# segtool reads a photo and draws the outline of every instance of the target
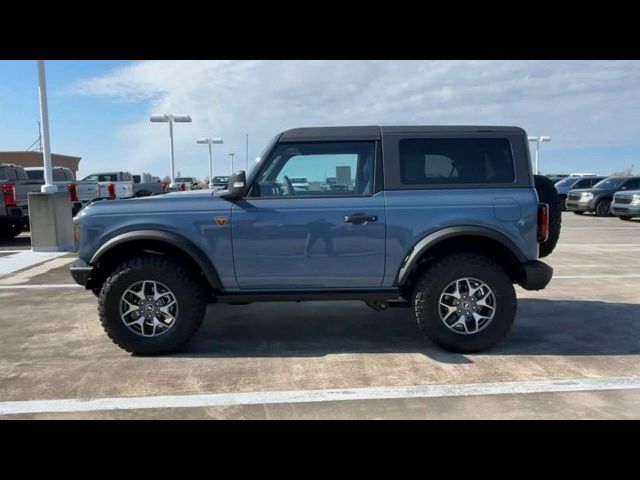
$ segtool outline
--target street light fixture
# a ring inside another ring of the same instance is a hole
[[[233,175],[234,171],[234,158],[235,152],[229,152],[228,154],[231,158],[231,172]]]
[[[551,137],[547,136],[529,136],[528,139],[531,142],[536,142],[536,146],[535,167],[535,173],[538,174],[540,173],[539,166],[540,147],[541,143],[551,141]]]
[[[173,129],[173,122],[185,123],[192,122],[190,115],[158,114],[150,116],[150,121],[153,123],[169,123],[170,144],[171,166],[171,182],[173,185],[175,178],[175,163]]]
[[[200,138],[196,140],[196,144],[208,144],[209,148],[209,185],[211,186],[213,181],[212,156],[213,152],[212,147],[213,144],[223,144],[223,139],[215,137],[216,138]]]

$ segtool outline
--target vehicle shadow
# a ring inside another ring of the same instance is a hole
[[[439,362],[459,364],[472,363],[472,356],[446,352],[436,346],[418,330],[410,309],[393,309],[379,314],[360,302],[308,302],[304,303],[267,303],[242,306],[211,305],[202,328],[191,343],[175,357],[320,357],[330,354],[353,353],[419,353]],[[509,335],[495,348],[477,355],[623,355],[640,354],[640,305],[591,301],[568,301],[529,299],[520,299],[517,319]]]
[[[25,236],[21,235],[12,239],[0,239],[0,247],[10,248],[11,247],[31,247],[31,240],[30,236]]]

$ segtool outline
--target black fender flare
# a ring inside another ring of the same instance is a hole
[[[470,225],[468,226],[458,226],[446,227],[431,233],[427,235],[417,242],[407,254],[396,276],[395,286],[400,286],[404,285],[413,269],[424,253],[436,245],[450,238],[469,235],[485,237],[498,242],[502,245],[510,250],[521,263],[528,261],[525,256],[517,245],[504,234],[490,228]]]
[[[94,254],[89,262],[90,265],[95,265],[104,254],[116,247],[125,243],[142,240],[151,240],[158,241],[175,246],[191,258],[198,266],[204,274],[213,289],[222,289],[222,285],[217,271],[203,251],[192,242],[186,238],[176,233],[159,230],[145,229],[147,230],[136,230],[118,234],[100,246]]]

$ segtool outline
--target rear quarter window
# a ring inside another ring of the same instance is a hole
[[[400,183],[404,186],[430,186],[499,184],[507,185],[515,182],[515,169],[510,140],[502,138],[413,138],[399,140],[399,151]]]

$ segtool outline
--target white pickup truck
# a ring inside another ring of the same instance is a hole
[[[133,176],[128,172],[119,172],[113,172],[97,173],[89,175],[82,180],[82,182],[97,182],[97,198],[132,198],[135,194]]]

